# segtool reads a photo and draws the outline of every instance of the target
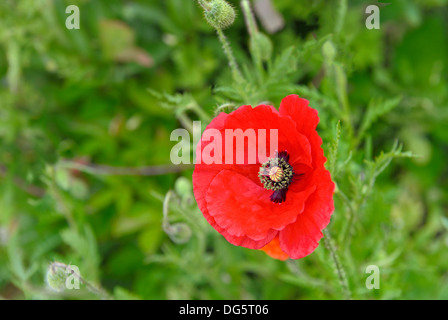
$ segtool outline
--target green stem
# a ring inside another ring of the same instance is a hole
[[[257,38],[255,38],[259,32],[259,30],[254,17],[250,4],[248,0],[242,0],[241,3],[246,24],[247,29],[251,38],[251,44]],[[264,73],[262,61],[259,50],[258,49],[258,45],[254,45],[251,49],[252,58],[259,74],[260,81],[262,81],[263,75]]]
[[[192,109],[199,117],[202,121],[204,121],[208,123],[211,121],[211,118],[202,108],[197,105],[195,105]]]
[[[358,210],[354,208],[352,204],[348,198],[342,190],[338,189],[337,194],[344,203],[348,210],[348,216],[346,220],[346,222],[343,228],[342,237],[341,243],[346,243],[347,240],[349,236],[352,232],[352,227],[354,218],[357,211]]]
[[[324,242],[325,246],[329,251],[334,264],[336,273],[345,296],[345,299],[350,300],[352,299],[352,295],[350,290],[346,276],[346,274],[338,256],[335,248],[332,241],[329,231],[326,229],[323,231],[324,235]]]
[[[252,11],[248,0],[242,0],[241,3],[247,28],[250,36],[254,36],[255,34],[259,32]]]
[[[337,14],[335,26],[335,33],[339,35],[341,32],[343,28],[345,21],[345,19],[347,12],[348,5],[347,0],[339,0],[337,12]]]
[[[182,126],[191,133],[193,133],[193,127],[192,120],[184,113],[186,112],[180,112],[177,116],[178,119]]]
[[[21,72],[20,61],[20,48],[17,42],[11,41],[8,43],[6,55],[8,63],[7,76],[8,83],[10,90],[10,92],[14,94],[18,92],[20,81]]]
[[[57,202],[62,214],[63,214],[67,221],[69,228],[75,231],[77,231],[77,225],[76,221],[73,216],[72,209],[69,205],[66,204],[66,199],[67,199],[65,194],[61,192],[60,187],[57,185],[56,180],[56,172],[55,168],[51,168],[51,176],[52,178],[51,183],[49,186],[49,191],[53,196],[56,201]]]
[[[347,76],[342,66],[338,64],[334,64],[333,69],[335,80],[336,89],[336,93],[338,98],[338,102],[342,109],[341,110],[342,114],[341,115],[346,127],[349,138],[352,146],[354,142],[354,130],[352,121],[351,116],[351,110],[348,97],[347,90]]]
[[[217,31],[218,37],[223,47],[224,52],[226,55],[228,59],[230,68],[231,68],[234,80],[239,83],[243,82],[243,77],[239,69],[238,65],[234,56],[231,48],[230,45],[227,40],[222,29],[216,29]]]

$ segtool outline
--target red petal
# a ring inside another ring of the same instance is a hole
[[[279,109],[280,115],[289,116],[295,123],[297,131],[298,131],[307,137],[311,146],[311,151],[313,162],[313,167],[316,169],[320,168],[326,161],[323,150],[320,146],[322,145],[322,140],[318,134],[316,128],[319,122],[318,111],[308,106],[310,101],[303,99],[296,95],[290,95],[283,99]]]
[[[314,109],[309,106],[309,101],[305,99],[301,98],[297,95],[289,95],[283,99],[280,105],[279,112],[282,115],[290,116],[295,122],[297,131],[307,136],[311,133],[314,132],[319,122],[318,112]]]
[[[246,236],[240,236],[240,237],[229,234],[226,230],[222,229],[221,229],[220,233],[225,237],[227,241],[234,245],[241,246],[251,249],[259,249],[263,247],[270,242],[278,235],[278,231],[274,230],[270,230],[266,238],[259,240],[254,240]],[[219,226],[216,227],[220,228]],[[214,228],[217,230],[219,229]]]
[[[323,235],[321,231],[327,226],[330,221],[331,215],[334,210],[333,194],[335,185],[331,180],[329,172],[323,168],[314,172],[312,180],[317,183],[317,189],[308,199],[305,206],[305,210],[300,214],[295,222],[285,227],[279,234],[280,246],[284,252],[288,254],[293,259],[297,259],[305,257],[314,251]]]
[[[278,232],[273,230],[268,234],[266,238],[258,241],[249,238],[245,236],[235,236],[228,233],[222,228],[216,224],[215,220],[210,215],[207,208],[207,204],[205,199],[206,193],[215,176],[221,171],[229,167],[226,165],[214,165],[196,164],[193,174],[193,185],[194,195],[198,204],[198,206],[207,221],[232,244],[253,249],[258,249],[264,246],[276,236]],[[216,129],[220,130],[224,127],[225,121],[229,115],[225,113],[220,113],[217,117],[213,119],[206,129]],[[257,177],[259,165],[241,165],[233,169],[249,177],[253,172]],[[210,142],[201,139],[201,143],[197,148],[196,153],[201,152]]]
[[[267,159],[258,159],[258,164],[252,165],[196,164],[193,176],[194,193],[200,209],[209,223],[231,243],[254,249],[261,248],[271,241],[286,224],[291,224],[303,209],[305,200],[315,187],[308,182],[312,167],[316,168],[325,162],[321,145],[322,141],[314,129],[314,136],[306,137],[298,132],[297,128],[309,134],[307,126],[301,126],[294,122],[292,115],[282,116],[271,106],[259,106],[253,109],[249,106],[244,106],[228,115],[223,113],[214,119],[206,129],[213,128],[221,131],[225,138],[225,129],[254,129],[257,134],[257,129],[267,129],[267,141],[266,146],[269,153],[269,129],[278,129],[279,135],[279,150],[287,150],[291,155],[291,162],[296,172],[301,173],[306,172],[305,179],[291,185],[285,202],[279,205],[274,204],[268,200],[271,192],[262,188],[258,178],[258,166]],[[262,210],[245,212],[246,198],[240,199],[240,194],[250,190],[254,187],[259,186],[254,195],[248,195],[247,201],[252,200],[252,204],[248,207],[253,209],[253,205],[262,206]],[[223,170],[229,171],[238,178],[222,179]],[[214,142],[202,141],[202,146],[196,151],[201,153],[205,146]],[[261,198],[255,194],[268,192],[268,196]],[[241,186],[247,186],[252,183],[248,189]],[[225,146],[224,138],[221,147]],[[293,211],[292,202],[296,206]],[[245,182],[240,184],[243,177]],[[225,151],[222,158],[225,160]],[[225,199],[220,199],[223,194]],[[247,154],[245,158],[247,164]]]
[[[206,192],[211,182],[214,178],[220,171],[212,170],[202,170],[201,172],[194,171],[193,176],[193,180],[194,192],[199,208],[203,214],[203,215],[213,228],[223,235],[226,239],[226,240],[235,245],[241,246],[252,249],[258,249],[264,246],[269,242],[277,235],[278,231],[273,230],[263,239],[257,241],[249,238],[245,236],[235,236],[230,234],[224,229],[218,225],[216,223],[213,217],[211,217],[209,213],[207,208],[207,204],[205,198]]]
[[[195,198],[198,204],[199,208],[203,213],[207,211],[205,198],[206,192],[209,187],[211,182],[216,175],[223,169],[218,166],[213,166],[199,165],[197,164],[193,173],[193,189]],[[205,130],[213,128],[218,130],[223,128],[225,120],[229,115],[223,112],[213,119]],[[201,153],[204,147],[205,147],[206,143],[202,142],[197,147],[196,153]],[[204,214],[204,216],[210,224],[215,221],[211,220],[208,214]]]
[[[270,145],[270,130],[278,130],[278,151],[287,151],[290,155],[290,163],[293,164],[299,163],[307,165],[311,165],[310,143],[307,138],[296,130],[296,125],[289,116],[281,116],[274,107],[265,105],[260,105],[254,108],[247,106],[240,107],[226,119],[225,125],[225,129],[229,130],[235,130],[240,129],[243,131],[250,130],[254,130],[257,138],[254,144],[247,146],[243,149],[238,149],[237,143],[233,143],[234,164],[236,161],[236,156],[237,152],[244,152],[245,156],[245,163],[248,163],[247,153],[252,150],[257,156],[257,163],[262,164],[274,155],[269,153]],[[266,130],[266,147],[267,157],[259,158],[257,146],[260,130]],[[223,146],[225,146],[225,130],[221,130],[223,137]],[[223,153],[223,164],[224,160],[224,151]]]
[[[302,191],[294,193],[294,196],[287,196],[286,201],[280,204],[276,204],[270,201],[270,196],[272,192],[255,183],[251,180],[242,175],[229,170],[222,170],[214,179],[210,185],[206,197],[208,211],[218,225],[232,235],[237,236],[246,236],[254,240],[262,240],[272,234],[272,230],[281,230],[287,225],[295,221],[300,213],[304,210],[305,202],[309,195],[315,191],[314,185]]]

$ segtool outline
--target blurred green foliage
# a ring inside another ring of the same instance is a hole
[[[319,128],[330,169],[338,187],[335,197],[336,209],[329,227],[354,299],[448,299],[448,169],[448,9],[446,0],[387,1],[392,4],[381,7],[381,30],[368,30],[365,26],[365,7],[374,1],[274,0],[274,4],[286,23],[282,31],[268,35],[259,23],[260,39],[249,38],[238,1],[230,1],[239,12],[234,25],[225,31],[243,73],[244,83],[234,81],[215,31],[205,22],[201,8],[192,0],[1,0],[0,13],[0,297],[8,299],[93,299],[101,297],[82,284],[82,290],[50,291],[45,279],[51,261],[77,265],[83,278],[118,299],[339,299],[344,297],[327,250],[322,244],[311,256],[297,261],[280,262],[261,252],[231,245],[208,225],[196,206],[192,193],[191,170],[155,176],[98,174],[98,166],[87,172],[83,168],[97,164],[132,168],[170,163],[171,131],[191,121],[210,119],[216,111],[227,111],[243,104],[271,103],[277,107],[284,96],[296,93],[309,100],[321,117]],[[66,7],[72,3],[80,7],[80,30],[69,30],[65,27]],[[367,265],[378,265],[381,272],[381,289],[369,290],[365,287]]]

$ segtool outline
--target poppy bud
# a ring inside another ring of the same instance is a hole
[[[230,4],[223,0],[213,0],[207,3],[207,8],[205,8],[205,17],[207,21],[213,28],[218,29],[225,29],[231,26],[235,20],[236,14],[234,8]]]
[[[326,59],[327,63],[331,65],[333,62],[336,56],[337,52],[335,47],[331,40],[327,40],[324,44],[322,48],[322,52],[325,59]]]
[[[177,179],[175,183],[175,189],[176,193],[183,199],[192,196],[192,188],[191,181],[184,177],[181,177]]]
[[[47,283],[51,289],[52,289],[59,292],[64,290],[65,288],[67,276],[66,269],[59,267],[63,264],[57,263],[59,262],[55,262],[49,265],[46,276]]]
[[[268,36],[260,32],[256,32],[250,39],[250,48],[252,52],[256,55],[263,61],[268,61],[271,57],[273,48],[272,43]]]

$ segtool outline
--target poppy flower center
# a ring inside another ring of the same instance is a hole
[[[284,173],[283,171],[280,167],[276,166],[274,167],[272,167],[269,171],[269,177],[272,181],[276,182],[280,182],[284,177]]]
[[[294,174],[293,167],[289,163],[289,154],[285,151],[276,153],[274,157],[263,163],[259,170],[259,178],[265,189],[274,191],[270,198],[271,201],[275,203],[283,203],[286,199],[286,193],[290,184],[291,184]]]

